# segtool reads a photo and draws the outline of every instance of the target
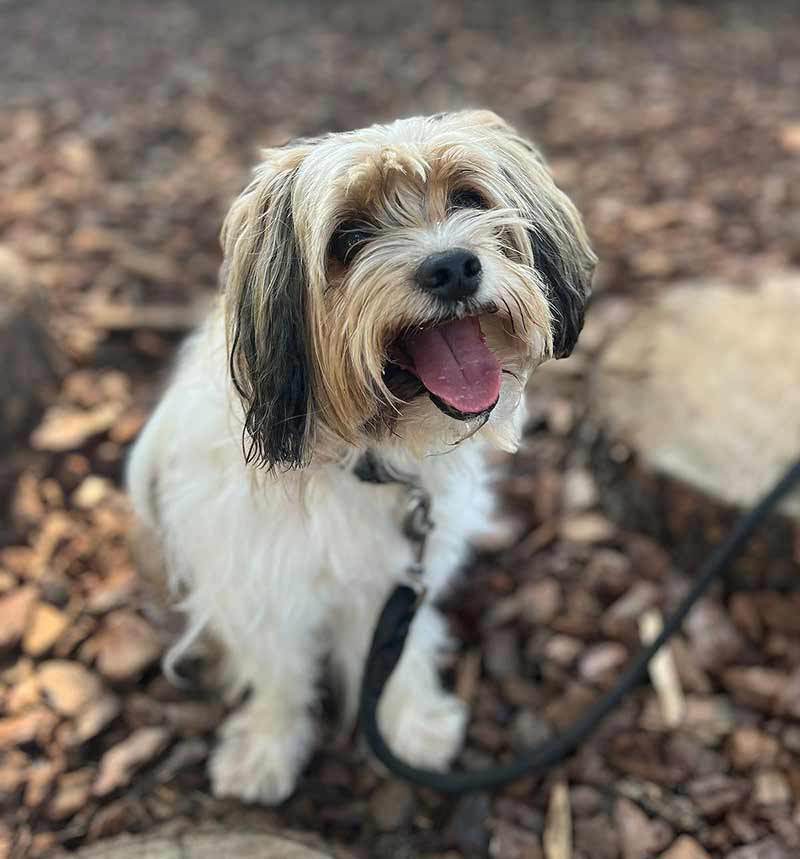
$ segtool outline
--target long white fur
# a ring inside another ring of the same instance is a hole
[[[343,682],[346,722],[354,716],[365,654],[379,608],[412,559],[410,547],[398,528],[406,493],[400,486],[361,484],[348,468],[352,461],[318,465],[306,471],[255,477],[243,460],[236,400],[231,395],[221,315],[215,313],[183,349],[174,379],[134,449],[129,463],[129,487],[138,515],[159,533],[165,549],[170,583],[187,618],[186,630],[173,655],[178,656],[203,632],[211,632],[229,656],[225,668],[229,695],[252,689],[251,701],[229,721],[210,767],[215,791],[254,801],[277,803],[292,791],[298,773],[313,746],[312,706],[315,700],[322,655],[330,653]],[[436,654],[446,642],[444,625],[431,604],[461,566],[470,537],[486,528],[493,504],[483,458],[486,442],[476,437],[439,456],[411,459],[396,442],[382,445],[377,453],[396,467],[416,474],[433,498],[434,531],[427,551],[425,579],[431,599],[414,624],[407,650],[381,704],[381,724],[396,751],[414,763],[444,767],[460,747],[467,712],[461,702],[441,690],[436,672]]]
[[[399,529],[406,492],[401,486],[362,484],[351,468],[367,443],[390,467],[413,474],[431,495],[436,526],[427,548],[424,579],[430,596],[413,624],[406,650],[381,702],[378,720],[392,748],[410,763],[445,768],[461,748],[467,708],[440,686],[436,658],[447,642],[445,626],[433,605],[463,563],[470,538],[489,527],[493,504],[485,455],[488,445],[512,451],[518,445],[524,416],[523,393],[529,372],[551,353],[550,309],[517,213],[508,209],[443,217],[445,188],[432,184],[431,193],[440,196],[438,220],[428,225],[420,209],[417,224],[397,223],[365,257],[370,272],[362,278],[355,264],[350,282],[324,294],[320,247],[303,252],[316,291],[309,298],[318,355],[340,355],[329,340],[342,330],[359,338],[430,312],[431,300],[419,297],[409,279],[413,261],[448,245],[474,247],[484,261],[480,300],[503,304],[510,312],[481,317],[487,341],[505,369],[499,403],[481,429],[446,417],[424,396],[401,407],[391,432],[354,444],[323,426],[317,428],[311,462],[300,470],[259,470],[245,463],[242,447],[243,405],[231,382],[225,308],[221,303],[181,351],[174,378],[131,453],[128,486],[139,520],[162,549],[167,583],[186,621],[183,634],[168,654],[170,668],[203,637],[219,644],[224,659],[224,689],[231,703],[250,693],[224,724],[209,766],[214,793],[267,803],[279,803],[291,793],[315,740],[314,710],[324,658],[329,656],[343,687],[343,723],[352,724],[366,651],[382,604],[411,561],[411,548]],[[574,232],[562,240],[567,252],[592,257],[576,212],[552,183],[537,153],[518,144],[511,130],[492,114],[456,114],[449,121],[410,120],[340,136],[347,182],[330,185],[330,196],[354,190],[368,200],[382,164],[415,181],[403,190],[403,205],[424,201],[419,186],[433,163],[440,172],[471,160],[485,177],[503,161],[542,187],[540,204],[552,223],[574,222]],[[269,156],[227,221],[226,249],[230,263],[228,293],[244,288],[235,278],[250,263],[234,250],[259,216],[263,189],[275,183],[270,164],[290,160],[317,177],[320,189],[336,165],[337,140],[326,139],[315,162],[313,145]],[[317,365],[317,379],[338,376],[328,392],[328,414],[345,415],[338,423],[349,432],[364,404],[369,375],[379,378],[384,343],[372,341],[352,351],[374,365],[357,384],[346,373],[364,373],[363,366]],[[335,201],[309,194],[296,204],[295,219],[304,246],[320,242],[311,211],[319,207],[327,226]],[[499,224],[518,236],[517,258],[492,243]],[[432,161],[423,163],[427,136],[433,136]],[[521,308],[517,321],[525,337],[514,333],[513,307]],[[363,392],[355,406],[346,400],[348,390]],[[270,296],[256,293],[260,309]],[[388,278],[393,291],[379,289]],[[333,318],[327,333],[318,327]],[[269,288],[262,271],[260,290]]]

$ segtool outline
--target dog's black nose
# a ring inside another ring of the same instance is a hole
[[[443,300],[454,301],[469,298],[477,292],[480,283],[482,268],[480,260],[474,252],[461,248],[455,248],[440,253],[432,254],[423,261],[416,272],[416,280],[419,287]]]

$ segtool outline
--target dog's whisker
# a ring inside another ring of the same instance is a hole
[[[516,337],[516,328],[513,315],[506,299],[502,298],[501,300],[506,309],[508,315],[508,319],[512,327],[511,336]]]

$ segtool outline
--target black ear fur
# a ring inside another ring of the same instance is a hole
[[[249,255],[243,286],[239,289],[234,309],[230,359],[231,378],[245,405],[243,443],[246,462],[261,466],[294,468],[307,464],[311,403],[311,370],[305,319],[307,288],[301,256],[294,231],[291,203],[291,182],[287,182],[268,203],[266,212],[259,218],[260,226],[247,225],[259,231],[253,248],[246,242],[242,252]]]
[[[555,242],[548,232],[540,228],[529,233],[536,267],[545,283],[553,316],[553,354],[556,359],[570,356],[576,344],[584,323],[584,313],[588,297],[589,285],[587,276],[575,267],[565,266]]]
[[[567,197],[554,186],[540,154],[534,146],[509,128],[508,133],[512,154],[511,163],[516,165],[515,172],[504,166],[502,171],[517,199],[520,210],[532,226],[528,231],[534,265],[543,282],[552,313],[553,357],[558,358],[568,357],[574,349],[583,326],[585,308],[588,301],[596,258],[590,247],[579,214]],[[542,205],[530,187],[532,177],[534,184],[543,183],[553,195],[550,206]],[[520,150],[525,154],[520,158]]]

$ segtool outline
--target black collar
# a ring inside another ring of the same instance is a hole
[[[370,449],[366,449],[359,457],[353,468],[353,473],[361,482],[378,485],[397,484],[409,487],[414,486],[418,483],[413,477],[394,470],[382,459]]]
[[[353,468],[353,473],[361,482],[375,484],[385,484],[397,482],[385,465],[369,448],[360,455]]]

